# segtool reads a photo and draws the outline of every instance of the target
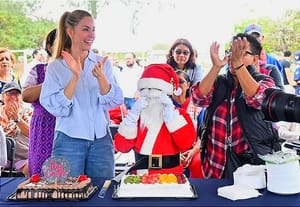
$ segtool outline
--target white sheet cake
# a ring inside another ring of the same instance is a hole
[[[192,198],[195,196],[193,189],[185,175],[163,174],[145,174],[141,176],[135,175],[127,175],[122,178],[117,194],[119,198],[126,197],[130,198],[141,197],[158,197],[156,198],[165,197]]]

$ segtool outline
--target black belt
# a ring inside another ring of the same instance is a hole
[[[147,155],[137,154],[137,158],[138,160],[135,164],[131,170],[146,169],[152,169],[156,170],[166,168],[172,168],[177,166],[180,165],[180,153],[173,155]]]

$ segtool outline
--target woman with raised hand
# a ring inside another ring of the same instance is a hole
[[[114,148],[112,139],[109,130],[109,117],[108,110],[122,104],[123,102],[123,96],[121,88],[117,84],[113,75],[111,62],[105,57],[97,55],[90,49],[95,38],[95,27],[93,17],[87,11],[81,10],[75,10],[71,12],[65,12],[61,17],[59,22],[58,31],[54,53],[54,61],[49,64],[47,70],[45,80],[43,84],[40,99],[41,104],[51,113],[56,117],[55,134],[54,138],[52,156],[60,156],[65,158],[70,164],[70,171],[69,176],[78,176],[84,173],[90,177],[95,177],[110,178],[114,177]]]

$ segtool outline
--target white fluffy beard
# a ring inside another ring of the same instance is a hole
[[[159,99],[160,97],[164,92],[160,90],[152,89],[145,89],[141,91],[141,96],[147,97],[148,105],[145,109],[143,109],[140,116],[141,126],[142,127],[146,127],[149,129],[154,127],[155,128],[159,127],[160,128],[163,121],[163,112],[164,106],[160,103]]]
[[[141,126],[143,127],[147,127],[148,129],[151,127],[156,126],[159,122],[159,127],[160,127],[163,120],[163,115],[162,117],[163,109],[163,105],[156,100],[157,101],[151,101],[148,105],[144,110],[143,109],[140,116]]]

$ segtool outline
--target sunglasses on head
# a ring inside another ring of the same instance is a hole
[[[190,54],[190,52],[189,51],[175,50],[175,54],[177,55],[181,55],[182,54],[186,56]]]

